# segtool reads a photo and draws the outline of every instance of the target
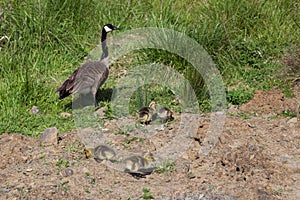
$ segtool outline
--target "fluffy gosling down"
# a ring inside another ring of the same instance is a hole
[[[162,123],[166,123],[166,122],[174,120],[173,113],[174,115],[173,110],[172,112],[169,108],[165,107],[162,107],[162,109],[161,107],[157,113],[158,117],[160,118]]]
[[[143,156],[138,155],[134,155],[127,158],[123,161],[125,165],[125,170],[123,171],[133,175],[135,174],[140,175],[144,175],[151,174],[154,170],[155,168],[151,166],[151,163],[155,160],[153,156],[153,154],[148,152],[148,153],[143,154]]]
[[[149,105],[148,107],[143,107],[137,111],[136,116],[137,114],[137,121],[141,123],[141,124],[145,124],[148,125],[152,120],[153,114],[156,108],[156,102],[152,101]]]
[[[94,148],[87,148],[83,151],[85,151],[86,158],[92,157],[98,162],[102,162],[104,160],[108,160],[112,162],[113,162],[117,161],[115,159],[116,153],[112,148],[105,145],[100,145]]]

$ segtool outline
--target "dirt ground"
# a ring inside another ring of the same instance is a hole
[[[297,102],[300,98],[300,89],[297,85],[295,91],[296,97],[286,99],[280,90],[274,89],[267,91],[257,91],[254,98],[249,102],[238,107],[234,106],[228,108],[226,115],[226,122],[216,145],[207,156],[199,154],[199,150],[206,136],[210,123],[210,114],[201,114],[199,121],[199,127],[188,148],[174,163],[170,161],[151,174],[144,177],[135,177],[122,171],[109,167],[105,163],[100,163],[85,157],[83,149],[88,142],[86,137],[80,137],[76,130],[68,133],[59,133],[58,145],[42,146],[39,138],[26,137],[19,134],[1,134],[0,139],[1,150],[0,155],[0,199],[148,199],[152,198],[157,199],[231,199],[300,199],[300,121],[289,113],[296,113]],[[146,133],[156,130],[156,134],[150,138],[140,139],[132,135],[120,131],[118,126],[121,122],[117,120],[105,120],[102,127],[102,131],[109,139],[111,145],[118,149],[124,149],[129,152],[150,150],[154,152],[173,138],[180,122],[175,120],[166,127],[152,123],[144,129]],[[96,129],[88,129],[89,134],[96,134]],[[130,133],[136,130],[127,130]]]

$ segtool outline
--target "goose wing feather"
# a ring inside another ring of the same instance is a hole
[[[96,92],[99,87],[104,83],[108,76],[109,72],[108,68],[107,67],[104,63],[97,61],[99,62],[92,62],[86,63],[76,69],[71,75],[62,85],[62,86],[56,91],[60,93],[60,99],[61,99],[70,95],[70,94],[77,93],[81,92],[85,90]]]

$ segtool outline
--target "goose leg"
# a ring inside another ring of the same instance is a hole
[[[94,103],[95,107],[98,107],[98,103],[96,97],[96,93],[93,93]]]

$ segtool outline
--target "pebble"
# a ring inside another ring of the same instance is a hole
[[[165,129],[165,125],[164,124],[160,126],[161,127],[155,128],[155,130],[162,131]]]
[[[29,182],[29,187],[34,188],[35,188],[36,184],[35,182],[31,182],[30,184]]]
[[[256,126],[252,124],[248,123],[247,122],[248,127],[252,128],[256,128]]]
[[[219,140],[221,144],[225,144],[227,140],[224,136],[225,135],[220,135]]]
[[[0,193],[5,192],[6,193],[10,192],[10,189],[0,189]]]
[[[285,141],[280,141],[280,145],[284,146],[285,145],[288,143]]]
[[[72,116],[72,114],[66,112],[62,112],[61,114],[61,118],[62,117],[68,118]]]
[[[179,161],[176,165],[176,171],[180,173],[188,174],[190,170],[190,164],[188,160],[184,161],[185,160],[177,160]]]
[[[26,172],[30,172],[34,170],[32,168],[28,168],[27,170],[26,168]]]
[[[25,163],[27,161],[29,157],[27,156],[21,156],[22,159]]]
[[[52,128],[47,128],[46,130],[42,132],[40,137],[40,141],[42,145],[56,145],[58,142],[58,131],[56,127],[50,127]]]
[[[105,116],[105,110],[108,108],[105,106],[103,107],[102,107],[95,111],[95,115],[96,113],[100,118],[104,118]]]
[[[24,183],[21,183],[17,184],[16,188],[25,188],[26,185]]]
[[[74,173],[72,169],[66,168],[65,171],[65,175],[68,176],[72,176]]]
[[[107,128],[102,128],[103,133],[104,132],[108,132],[110,130]]]
[[[84,168],[83,166],[82,171],[84,174],[89,173],[90,173],[88,169],[85,167]]]
[[[289,119],[287,122],[288,125],[289,123],[289,126],[293,126],[294,125],[298,122],[297,117],[296,117]]]
[[[33,147],[29,146],[24,146],[23,145],[22,150],[32,152],[33,151]]]
[[[37,106],[33,106],[30,110],[31,113],[34,114],[38,114],[40,111]]]

